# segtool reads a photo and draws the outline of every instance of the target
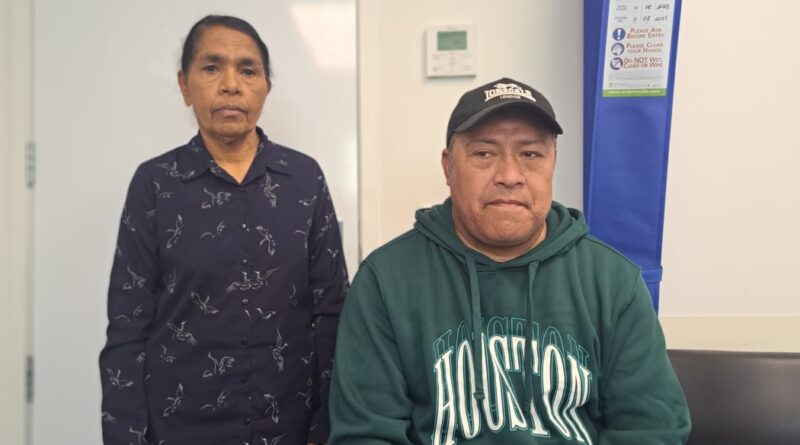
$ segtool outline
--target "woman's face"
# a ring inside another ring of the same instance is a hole
[[[204,29],[196,44],[193,58],[187,72],[179,72],[178,77],[180,88],[186,105],[192,107],[203,137],[225,140],[242,138],[254,131],[270,88],[259,49],[256,44],[247,34],[222,26],[211,26]]]

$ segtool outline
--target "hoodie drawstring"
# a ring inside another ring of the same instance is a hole
[[[467,253],[466,258],[470,288],[470,306],[472,322],[472,337],[473,360],[476,371],[474,398],[479,401],[485,398],[483,383],[483,356],[488,352],[484,347],[481,319],[480,294],[476,263],[474,258]],[[530,346],[533,339],[532,327],[534,314],[533,291],[534,282],[539,265],[538,260],[528,264],[528,286],[525,306],[526,322],[523,379],[523,386],[526,400],[533,400],[533,387],[528,381],[533,371],[532,353]]]
[[[526,302],[526,327],[524,353],[524,367],[522,375],[523,377],[523,386],[525,394],[525,401],[533,401],[533,385],[529,383],[530,377],[533,372],[533,365],[532,360],[533,356],[533,352],[530,348],[533,334],[532,330],[534,313],[533,290],[534,283],[539,264],[538,260],[528,264],[528,292]]]
[[[474,398],[480,401],[485,397],[482,379],[484,373],[482,359],[480,355],[483,350],[483,334],[481,322],[480,294],[479,289],[476,264],[474,258],[468,253],[465,255],[467,264],[470,287],[472,324],[473,337],[472,341],[473,359],[477,373],[475,378],[476,388],[473,394]]]

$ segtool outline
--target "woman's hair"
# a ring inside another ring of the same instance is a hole
[[[269,54],[267,47],[255,29],[247,21],[232,16],[208,15],[193,25],[184,42],[181,60],[181,69],[184,74],[188,74],[189,67],[195,56],[197,42],[200,38],[205,28],[212,26],[221,26],[238,31],[247,35],[256,43],[261,55],[265,76],[268,82],[271,81],[271,70]]]

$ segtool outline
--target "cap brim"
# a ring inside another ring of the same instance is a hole
[[[563,130],[556,120],[551,117],[546,111],[536,104],[527,100],[521,100],[517,101],[507,101],[495,104],[482,110],[463,122],[452,131],[458,133],[468,130],[489,115],[501,109],[509,107],[518,107],[527,109],[534,112],[534,113],[546,127],[556,134],[563,134]]]

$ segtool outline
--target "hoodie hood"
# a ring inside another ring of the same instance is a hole
[[[469,280],[473,352],[474,366],[480,376],[484,375],[484,361],[487,354],[487,347],[482,326],[481,299],[478,278],[478,269],[485,270],[512,268],[527,268],[528,276],[527,297],[525,301],[525,312],[528,325],[526,332],[526,341],[530,344],[531,326],[534,315],[534,281],[540,264],[572,247],[588,230],[581,212],[573,209],[569,209],[554,201],[546,218],[547,235],[543,241],[518,257],[505,262],[497,262],[485,255],[466,246],[457,236],[452,219],[452,203],[449,197],[443,204],[417,211],[415,228],[430,240],[452,253],[466,267]],[[473,395],[478,401],[485,397],[482,379],[478,377]],[[528,378],[523,378],[526,401],[532,398],[532,387],[526,383]],[[532,354],[525,354],[525,370],[532,369]],[[481,351],[479,359],[477,351]]]
[[[533,262],[542,262],[567,250],[586,234],[588,229],[581,211],[567,208],[554,200],[546,218],[547,236],[542,242],[523,254],[511,260],[500,263],[475,250],[468,247],[460,240],[456,234],[452,218],[452,204],[449,197],[444,203],[430,208],[417,210],[415,228],[429,239],[451,252],[462,262],[466,264],[468,255],[473,257],[478,265],[491,268],[508,268],[525,267]]]

